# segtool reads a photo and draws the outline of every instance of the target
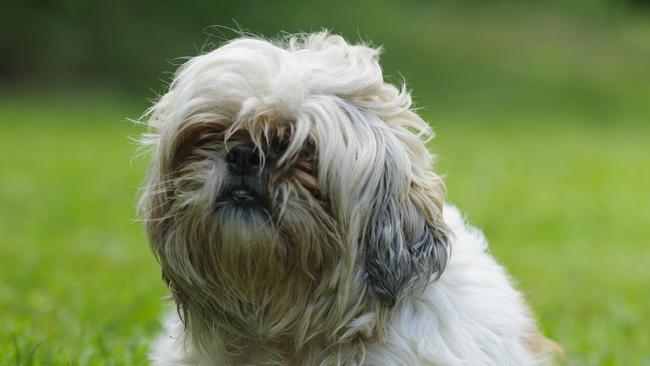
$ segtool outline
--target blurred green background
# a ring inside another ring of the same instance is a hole
[[[532,305],[546,334],[564,346],[567,365],[650,365],[650,37],[650,4],[646,1],[583,0],[531,1],[383,1],[275,2],[259,0],[201,2],[34,0],[3,2],[0,21],[0,365],[145,365],[148,344],[157,331],[165,290],[134,211],[147,160],[136,156],[137,144],[131,140],[144,130],[127,120],[138,117],[163,88],[183,56],[197,55],[234,36],[233,27],[264,35],[329,28],[351,40],[369,40],[386,48],[382,61],[389,81],[407,80],[422,115],[433,125],[438,135],[430,146],[439,156],[438,171],[446,175],[450,201],[460,206],[474,223],[487,233],[493,254],[507,266]]]

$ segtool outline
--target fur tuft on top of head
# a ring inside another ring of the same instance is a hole
[[[226,117],[235,124],[271,116],[298,121],[308,113],[316,98],[338,96],[343,101],[354,103],[358,108],[377,115],[389,125],[400,125],[416,130],[418,135],[428,140],[434,136],[428,124],[410,111],[412,102],[409,93],[404,86],[400,89],[384,82],[381,68],[378,61],[381,50],[363,45],[350,45],[342,37],[323,32],[313,34],[293,35],[275,44],[259,38],[238,38],[209,53],[192,58],[178,69],[167,93],[143,116],[152,128],[163,135],[165,130],[179,129],[187,117],[202,112],[207,113],[211,107],[219,107],[220,117]],[[142,141],[145,145],[158,144],[158,135],[146,135]],[[429,169],[430,160],[425,158],[421,163]]]

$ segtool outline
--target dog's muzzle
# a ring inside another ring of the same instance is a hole
[[[236,145],[228,151],[225,158],[229,175],[229,177],[226,182],[226,186],[219,200],[224,201],[234,206],[241,207],[263,207],[265,200],[261,189],[260,174],[261,165],[257,149],[248,145]]]
[[[258,173],[260,166],[259,152],[254,147],[247,145],[237,145],[228,150],[225,159],[230,173],[235,176],[245,176]]]

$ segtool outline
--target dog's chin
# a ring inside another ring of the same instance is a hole
[[[252,190],[237,188],[224,193],[217,202],[215,212],[216,220],[221,243],[224,245],[232,244],[237,246],[246,245],[255,245],[256,243],[272,241],[272,236],[273,227],[268,209],[262,197],[257,193]]]

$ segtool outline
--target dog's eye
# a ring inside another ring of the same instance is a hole
[[[305,143],[301,152],[302,155],[312,157],[313,159],[316,150],[316,146],[312,139],[310,137]]]
[[[280,155],[286,151],[289,145],[289,140],[286,138],[282,136],[277,136],[272,139],[272,140],[270,144],[270,152],[277,156],[278,155]]]

